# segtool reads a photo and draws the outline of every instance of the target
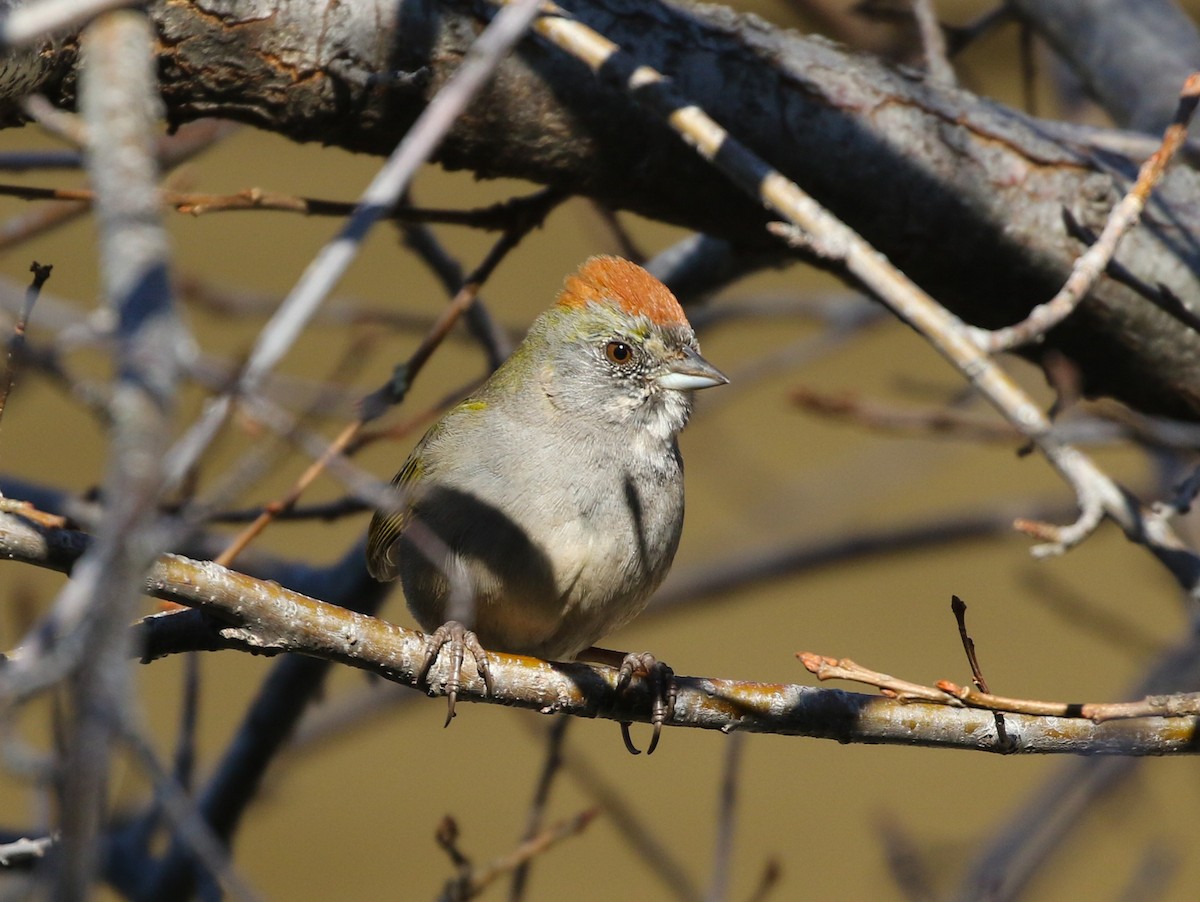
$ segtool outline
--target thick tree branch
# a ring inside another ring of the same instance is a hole
[[[672,75],[681,91],[859,232],[955,313],[986,329],[1017,321],[1059,289],[1082,246],[1077,235],[1098,230],[1134,172],[1131,162],[1058,137],[1063,131],[959,90],[922,83],[866,57],[851,55],[827,42],[780,31],[722,8],[615,0],[579,0],[570,11],[645,63]],[[465,0],[347,0],[314,17],[309,2],[282,0],[266,18],[253,6],[192,1],[151,5],[159,33],[164,96],[175,123],[205,116],[235,117],[303,141],[315,139],[362,151],[386,154],[454,70],[492,10]],[[487,176],[517,176],[587,194],[604,203],[690,226],[748,248],[771,249],[763,211],[695,158],[663,125],[647,120],[627,99],[551,48],[530,39],[456,125],[438,155],[441,163]],[[1199,176],[1179,168],[1168,175],[1141,229],[1128,237],[1117,260],[1121,279],[1104,278],[1075,316],[1051,333],[1046,343],[1070,356],[1082,369],[1085,393],[1114,395],[1144,411],[1200,419],[1200,335],[1189,325],[1200,311]],[[73,102],[73,77],[54,69],[36,86],[64,106]]]

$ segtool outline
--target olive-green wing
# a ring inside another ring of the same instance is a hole
[[[393,580],[398,574],[399,566],[396,556],[395,543],[406,527],[411,518],[412,506],[409,497],[412,488],[420,478],[423,469],[419,452],[425,442],[421,442],[391,482],[397,488],[403,508],[390,512],[376,511],[370,523],[366,548],[367,567],[372,576],[381,581]]]

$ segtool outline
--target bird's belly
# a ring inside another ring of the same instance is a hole
[[[475,593],[474,629],[485,649],[569,660],[639,614],[670,568],[678,542],[682,518],[671,513],[681,509],[681,483],[635,489],[628,479],[623,491],[607,496],[605,503],[585,510],[575,509],[569,497],[559,500],[556,517],[528,519],[501,515],[496,508],[473,497],[473,527],[447,534],[447,523],[438,524],[436,494],[425,505],[425,519],[456,552],[453,567],[467,578]],[[401,574],[410,609],[425,630],[432,629],[447,620],[448,583],[440,567],[435,569],[418,550],[401,545]],[[464,493],[456,493],[453,501],[461,514]]]

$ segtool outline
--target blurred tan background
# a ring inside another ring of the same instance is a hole
[[[813,684],[793,655],[799,649],[853,658],[866,666],[923,682],[970,679],[948,603],[953,592],[969,603],[968,620],[992,689],[1006,695],[1078,701],[1122,699],[1157,652],[1182,636],[1190,618],[1165,571],[1107,526],[1064,558],[1036,564],[1020,534],[862,560],[783,579],[643,619],[608,641],[615,648],[652,651],[680,673]],[[1019,516],[1026,500],[1070,504],[1070,493],[1041,458],[953,440],[886,436],[804,414],[788,403],[792,388],[853,392],[903,405],[941,403],[962,391],[962,380],[908,329],[889,321],[796,366],[822,326],[799,316],[770,321],[735,321],[702,334],[705,355],[732,377],[732,385],[703,397],[682,442],[688,478],[688,519],[671,582],[752,549],[792,545],[954,513],[1006,507]],[[283,756],[236,840],[236,864],[269,899],[432,899],[453,869],[432,838],[443,814],[459,821],[462,848],[481,863],[511,850],[521,835],[543,754],[544,717],[485,705],[463,705],[451,728],[443,730],[444,701],[416,698]],[[730,899],[748,899],[770,858],[783,870],[771,899],[902,899],[889,872],[881,829],[890,824],[915,846],[939,890],[949,890],[997,828],[1068,761],[748,736],[743,746]],[[1089,812],[1031,886],[1029,899],[1119,899],[1149,864],[1170,881],[1158,899],[1193,900],[1200,875],[1195,811],[1200,807],[1200,774],[1193,759],[1148,760]],[[709,879],[725,736],[669,729],[653,758],[626,755],[615,723],[578,720],[568,729],[568,753],[600,771],[702,889]],[[168,217],[179,271],[223,286],[283,296],[338,222],[257,212]],[[313,146],[301,147],[245,129],[178,174],[189,187],[215,194],[249,188],[343,199],[356,197],[379,161]],[[84,491],[101,479],[105,460],[101,433],[89,417],[40,377],[22,376],[0,429],[0,470]],[[586,202],[564,205],[508,259],[483,291],[492,313],[516,335],[553,297],[564,275],[590,254],[616,250],[611,235]],[[529,900],[668,899],[672,895],[622,837],[623,824],[603,814],[587,831],[536,860]],[[380,227],[336,294],[340,302],[433,316],[446,304],[445,293],[387,227]],[[31,259],[55,266],[47,291],[90,310],[97,295],[94,230],[85,220],[0,255],[0,274],[23,283]],[[272,661],[227,653],[203,656],[200,774],[215,762]],[[973,47],[957,62],[967,87],[1019,106],[1015,28],[1006,27]],[[255,546],[320,562],[336,559],[365,528],[365,514],[336,524],[274,525]],[[423,408],[484,367],[475,345],[457,340],[438,353],[394,421]],[[182,667],[167,660],[140,669],[145,713],[166,756],[176,734]],[[525,184],[487,183],[430,169],[414,188],[419,204],[475,207],[530,190]],[[717,309],[756,297],[844,291],[837,282],[805,266],[739,283],[712,302]],[[13,609],[0,617],[4,648],[20,639],[22,606],[46,604],[61,583],[57,576],[6,564],[2,584]],[[191,309],[189,319],[206,351],[235,359],[250,346],[262,321]],[[339,325],[314,328],[289,356],[283,370],[312,378],[331,372],[354,334]],[[421,338],[413,332],[381,337],[348,389],[351,396],[374,389]],[[36,823],[38,811],[20,780],[0,774],[0,824]],[[1096,459],[1132,487],[1150,483],[1150,464],[1133,451],[1101,450]],[[290,456],[240,501],[259,504],[288,487],[308,461]],[[391,477],[417,435],[403,444],[375,443],[356,462],[381,477]],[[437,229],[468,269],[486,253],[492,238],[463,229]],[[549,819],[565,818],[594,803],[568,774],[555,784]],[[634,238],[652,254],[684,236],[677,230],[622,215]],[[333,711],[368,685],[359,672],[337,672],[323,707]],[[967,21],[992,4],[942,0],[937,9],[950,21]],[[54,146],[51,140],[29,129],[0,134],[5,149]],[[127,762],[116,791],[126,800],[144,798],[145,779]],[[799,24],[787,3],[738,4],[783,25]],[[205,472],[210,479],[253,438],[227,440]],[[1040,376],[1017,361],[1006,363],[1040,399],[1050,401]],[[19,177],[29,184],[81,185],[77,174],[35,173]],[[398,590],[383,616],[411,624]],[[309,500],[338,497],[341,487],[325,476]],[[28,209],[22,202],[0,198],[0,222]],[[34,742],[45,742],[44,726],[27,717],[21,731]],[[1060,598],[1082,598],[1088,614],[1063,612]],[[1043,65],[1043,115],[1055,114]],[[1096,628],[1105,617],[1118,621],[1119,639]],[[764,373],[756,363],[766,357],[786,361]],[[98,361],[81,354],[78,365],[104,373]],[[332,437],[344,422],[332,417],[321,428]],[[503,884],[484,898],[505,898]]]

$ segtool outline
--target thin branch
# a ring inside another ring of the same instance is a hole
[[[51,32],[70,27],[82,25],[103,12],[125,6],[133,5],[133,0],[41,0],[0,14],[0,49],[14,48],[28,44]]]
[[[346,426],[328,446],[322,455],[312,462],[296,480],[284,496],[268,503],[254,520],[241,531],[214,560],[222,566],[230,566],[262,531],[278,517],[292,509],[303,494],[326,468],[332,459],[342,454],[346,448],[357,436],[363,425],[363,420],[356,420]]]
[[[965,617],[967,605],[957,596],[953,596],[951,604],[952,611],[956,619],[960,638],[972,673],[975,689],[982,693],[988,693],[989,689],[978,660],[975,644],[967,629]],[[1002,713],[996,712],[995,722],[998,739],[1002,744],[1008,741],[1005,721]]]
[[[790,400],[805,411],[823,416],[850,420],[867,428],[924,435],[947,435],[968,440],[1014,444],[1022,439],[1022,433],[1012,424],[993,415],[987,416],[946,407],[925,407],[917,409],[904,409],[848,393],[837,395],[821,392],[802,386],[791,390]]]
[[[920,855],[920,851],[910,835],[892,815],[886,814],[878,821],[877,832],[882,842],[887,863],[894,882],[904,898],[912,902],[936,902],[938,897],[932,888],[934,883],[930,869]]]
[[[747,902],[764,902],[777,885],[782,875],[782,866],[777,858],[772,857],[767,860],[758,884],[747,900]]]
[[[945,436],[978,442],[1015,443],[1022,439],[1022,432],[1011,422],[946,406],[900,407],[881,401],[861,397],[854,393],[826,393],[802,386],[791,391],[791,401],[806,412],[848,421],[869,429],[926,436]],[[1069,415],[1055,419],[1054,430],[1060,440],[1073,444],[1104,445],[1125,441],[1134,442],[1146,447],[1175,451],[1192,451],[1200,449],[1200,425],[1143,416],[1114,403],[1100,401],[1078,406]]]
[[[46,98],[38,93],[22,98],[20,105],[22,112],[37,123],[43,131],[56,138],[77,148],[84,149],[91,143],[87,126],[83,117],[75,112],[57,108]]]
[[[425,225],[416,224],[401,227],[402,241],[432,272],[452,298],[458,297],[470,280],[464,277],[463,267],[457,259],[447,251],[432,228]],[[511,354],[514,344],[510,336],[496,322],[482,298],[478,297],[468,308],[465,322],[466,330],[472,338],[485,352],[489,372],[494,371]]]
[[[58,836],[51,835],[32,839],[23,837],[18,839],[0,844],[0,868],[10,869],[25,868],[30,868],[45,857],[58,843]]]
[[[294,505],[277,513],[274,517],[280,521],[291,521],[316,520],[331,522],[350,516],[356,515],[370,509],[364,501],[350,496],[327,502],[318,502],[306,505]],[[211,514],[205,519],[211,523],[246,523],[258,519],[266,509],[265,505],[245,509],[220,511]]]
[[[630,803],[620,787],[611,782],[578,751],[568,744],[562,751],[563,765],[580,790],[598,804],[612,822],[619,825],[617,836],[660,882],[663,889],[682,902],[701,902],[703,896],[694,884],[687,868],[673,854],[647,822]]]
[[[30,315],[43,286],[50,276],[53,265],[41,265],[34,261],[29,269],[33,274],[30,286],[27,290],[24,305],[13,326],[13,333],[8,344],[8,352],[4,375],[0,385],[0,420],[2,420],[9,396],[15,381],[16,373],[24,354],[26,329]]]
[[[921,38],[926,67],[926,77],[931,83],[949,87],[956,85],[956,75],[948,57],[945,35],[931,0],[910,0]]]
[[[528,842],[534,839],[542,828],[551,789],[555,779],[562,767],[562,755],[564,738],[571,719],[564,717],[556,719],[546,734],[546,758],[531,803],[522,842]],[[518,864],[513,871],[509,895],[510,902],[519,902],[524,896],[530,869],[530,859]]]
[[[217,880],[222,888],[243,902],[254,902],[262,898],[233,867],[229,853],[202,816],[195,803],[163,765],[141,727],[126,716],[120,725],[121,737],[154,785],[158,804],[177,837],[182,837],[197,858]],[[143,866],[133,877],[145,880],[151,875]],[[117,866],[130,867],[128,860]]]
[[[955,706],[966,706],[994,712],[1009,712],[1040,717],[1072,718],[1085,719],[1097,724],[1116,720],[1152,717],[1191,718],[1200,717],[1200,691],[1152,695],[1130,702],[1073,703],[1012,698],[995,695],[971,686],[963,686],[948,680],[940,680],[932,687],[900,679],[864,668],[848,658],[837,659],[801,651],[797,656],[808,670],[821,680],[842,679],[878,687],[886,696],[903,701],[922,701]]]
[[[736,812],[741,774],[740,768],[744,747],[744,736],[734,732],[728,739],[725,750],[716,823],[716,832],[710,886],[706,897],[709,902],[723,902],[728,899],[732,867],[734,842],[736,830]]]
[[[87,200],[72,200],[39,205],[26,213],[0,224],[0,250],[11,247],[72,221],[87,212],[94,202],[94,193],[86,190]],[[170,171],[237,131],[239,127],[229,122],[210,120],[184,124],[175,134],[159,137],[156,141],[157,157],[164,173]],[[33,98],[28,98],[27,106],[32,104]],[[0,194],[5,192],[0,186]]]
[[[77,170],[83,167],[83,154],[73,150],[42,150],[40,151],[20,151],[0,152],[0,171],[25,172],[32,170],[51,169],[62,169]]]
[[[197,192],[167,191],[163,193],[163,204],[180,213],[198,217],[212,213],[262,211],[287,212],[316,217],[346,217],[353,213],[357,205],[350,202],[300,196],[247,188],[231,194],[220,195]],[[519,197],[482,207],[462,210],[442,208],[427,208],[397,205],[383,212],[381,217],[400,223],[456,225],[487,231],[500,231],[511,227],[512,223],[528,215],[529,207],[543,208],[542,198],[548,188],[527,197]],[[67,202],[89,206],[95,203],[95,192],[85,188],[62,188],[0,183],[0,195],[28,201],[48,201]],[[0,169],[32,168],[42,157],[27,155],[0,155]],[[60,158],[52,156],[42,163],[42,168]]]
[[[808,671],[822,681],[838,679],[862,683],[880,689],[886,697],[905,702],[922,701],[961,707],[961,702],[942,690],[898,678],[863,667],[849,658],[836,658],[808,652],[797,652],[796,656]]]
[[[390,406],[403,401],[416,377],[435,351],[442,343],[460,317],[468,313],[477,304],[479,291],[504,259],[541,220],[536,218],[530,218],[511,227],[497,240],[479,266],[463,280],[450,304],[444,309],[408,360],[397,367],[387,385],[363,399],[360,406],[363,420],[368,421],[378,417]],[[546,211],[566,198],[564,194],[556,192],[545,192]],[[500,349],[490,339],[487,343],[493,358]],[[495,366],[500,362],[493,360]]]
[[[1076,261],[1069,277],[1054,298],[1037,306],[1020,323],[992,331],[971,327],[967,333],[988,353],[1010,350],[1038,339],[1071,315],[1104,273],[1125,234],[1137,224],[1153,189],[1161,179],[1173,157],[1186,141],[1188,125],[1200,100],[1200,71],[1189,76],[1182,89],[1175,119],[1166,129],[1159,149],[1144,162],[1133,187],[1112,210],[1098,239]]]
[[[976,688],[985,693],[989,692],[987,684],[978,661],[974,640],[970,636],[965,623],[966,604],[957,596],[953,596],[951,607],[957,622],[959,635],[971,670]]]
[[[450,880],[438,898],[440,902],[464,902],[479,895],[496,880],[544,853],[565,839],[580,834],[595,818],[600,810],[593,808],[581,812],[572,818],[556,823],[526,840],[511,852],[496,859],[481,867],[475,868],[457,849],[454,843],[457,838],[457,826],[453,827],[453,835],[446,835],[448,824],[453,825],[453,820],[444,821],[438,837],[460,870],[460,874]]]

